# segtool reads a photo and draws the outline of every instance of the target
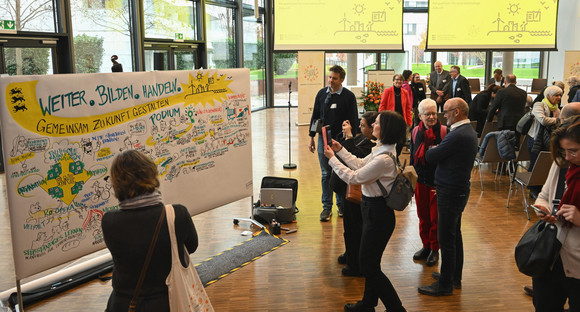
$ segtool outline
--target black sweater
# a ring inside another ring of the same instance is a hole
[[[353,134],[356,134],[359,122],[358,117],[358,112],[355,95],[349,90],[343,87],[340,95],[336,93],[331,95],[328,101],[326,102],[328,86],[320,90],[316,96],[310,125],[311,129],[314,120],[321,119],[323,120],[323,125],[330,125],[332,136],[335,140],[338,134],[342,132],[342,124],[345,120],[349,120],[352,127]],[[314,137],[316,133],[314,131],[310,131],[309,136]]]
[[[136,209],[109,211],[103,217],[102,226],[105,243],[112,255],[114,264],[112,284],[114,292],[111,296],[119,296],[129,300],[133,295],[144,262],[161,212],[165,207],[161,204]],[[171,246],[166,218],[162,225],[156,245],[140,293],[140,297],[157,296],[167,296],[167,287],[165,283],[171,267]],[[185,245],[190,254],[198,248],[198,236],[190,215],[186,208],[181,205],[174,205],[176,235],[179,245]],[[107,307],[112,311],[127,311],[127,307],[120,307],[116,305]],[[183,263],[184,256],[183,248],[180,248],[180,257]],[[114,303],[128,301],[111,298]]]
[[[477,136],[470,123],[459,126],[451,131],[448,127],[448,133],[439,145],[428,150],[425,157],[427,162],[437,166],[435,173],[435,186],[444,188],[450,190],[465,191],[470,188],[470,180],[471,172],[478,149],[478,143]]]

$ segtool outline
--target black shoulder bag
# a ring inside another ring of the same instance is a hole
[[[546,272],[552,269],[559,255],[559,252],[562,245],[557,238],[557,226],[554,224],[550,224],[540,219],[526,232],[515,247],[515,260],[520,272],[526,275],[536,278],[541,276]],[[555,198],[553,202],[552,214],[556,213],[560,200],[564,194],[565,174],[567,170],[561,168],[558,180],[558,184]]]

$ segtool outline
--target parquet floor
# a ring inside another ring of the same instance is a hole
[[[277,108],[252,113],[254,192],[257,200],[261,178],[267,175],[297,178],[299,182],[297,223],[287,226],[298,229],[297,233],[283,235],[290,243],[208,287],[207,291],[217,311],[343,311],[343,304],[361,299],[364,282],[363,278],[343,277],[340,273],[341,267],[335,259],[344,250],[342,219],[334,215],[330,222],[322,223],[318,218],[320,211],[320,173],[316,155],[307,151],[307,127],[296,127],[292,119],[292,161],[298,165],[297,170],[287,171],[282,168],[288,161],[288,109]],[[463,217],[463,233],[466,257],[462,290],[456,290],[453,296],[434,298],[417,294],[417,287],[432,282],[431,273],[439,269],[412,260],[412,254],[421,247],[418,231],[418,222],[415,206],[397,214],[397,226],[382,259],[383,270],[392,281],[408,311],[533,311],[532,300],[523,293],[522,287],[532,281],[518,272],[513,259],[513,249],[522,234],[535,220],[528,221],[521,205],[522,195],[520,191],[513,197],[510,209],[505,209],[509,183],[507,176],[496,182],[489,166],[484,166],[484,192],[480,191],[479,176],[474,170],[471,195]],[[246,217],[250,215],[251,198],[247,198],[193,217],[200,239],[200,249],[191,257],[195,264],[246,239],[240,232],[248,229],[257,230],[245,222],[236,227],[231,220],[235,217]],[[93,281],[29,307],[25,311],[103,311],[111,288],[111,282]],[[0,207],[0,291],[15,287],[7,205],[5,200]],[[380,302],[375,311],[385,311]],[[5,189],[4,179],[1,179],[0,188]]]

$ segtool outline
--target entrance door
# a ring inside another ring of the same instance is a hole
[[[39,75],[54,74],[56,67],[54,63],[54,48],[50,47],[17,47],[3,46],[2,49],[3,60],[3,65],[0,69],[0,73],[11,75]]]
[[[156,70],[191,70],[197,68],[199,63],[198,60],[197,49],[189,47],[189,45],[185,46],[178,46],[173,45],[169,46],[154,46],[145,50],[145,71]]]

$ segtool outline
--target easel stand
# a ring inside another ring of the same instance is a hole
[[[17,294],[18,298],[18,305],[19,306],[15,307],[15,311],[24,311],[23,298],[22,293],[20,280],[18,278],[16,281]]]
[[[285,169],[296,169],[297,165],[292,163],[291,160],[291,92],[292,94],[291,87],[291,81],[289,81],[289,91],[288,112],[288,130],[289,136],[288,134],[289,144],[288,148],[289,154],[289,161],[288,163],[283,165],[284,170]]]

